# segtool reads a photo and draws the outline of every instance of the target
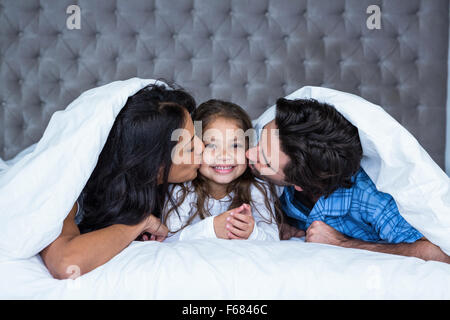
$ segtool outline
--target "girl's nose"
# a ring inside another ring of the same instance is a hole
[[[223,147],[221,151],[221,152],[217,153],[219,154],[218,158],[220,159],[218,160],[227,161],[232,160],[233,156],[232,155],[232,151],[229,150],[225,147]]]

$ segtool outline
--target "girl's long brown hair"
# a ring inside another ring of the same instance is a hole
[[[281,233],[281,227],[283,216],[274,185],[268,182],[262,183],[256,179],[252,173],[250,168],[247,166],[245,173],[227,185],[227,194],[235,192],[228,210],[236,208],[245,203],[252,205],[253,201],[251,197],[251,185],[255,186],[264,196],[265,205],[270,213],[271,219],[266,223],[277,223]],[[201,104],[192,114],[193,121],[201,121],[202,128],[202,132],[215,120],[219,118],[224,118],[233,121],[245,132],[252,128],[252,123],[247,113],[239,106],[233,103],[219,100],[211,99]],[[202,219],[210,216],[209,209],[205,207],[210,195],[209,185],[204,176],[199,173],[197,178],[193,180],[189,188],[183,184],[176,184],[181,187],[176,195],[170,194],[170,199],[177,199],[177,201],[165,214],[163,218],[165,222],[170,214],[183,203],[188,193],[195,192],[197,196],[196,202],[191,209],[190,213],[190,217],[185,226],[175,232],[180,231],[186,226],[191,224],[194,219],[198,216]],[[248,150],[250,142],[247,134],[246,137],[246,150]],[[274,211],[270,206],[273,201]],[[177,188],[172,188],[172,193]]]

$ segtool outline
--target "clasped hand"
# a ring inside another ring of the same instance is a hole
[[[239,207],[225,212],[215,217],[214,218],[214,230],[218,238],[227,239],[248,239],[253,231],[255,223],[252,213],[251,208],[249,204],[244,204]]]

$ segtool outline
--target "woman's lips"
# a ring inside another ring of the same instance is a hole
[[[222,174],[226,174],[230,173],[234,170],[235,166],[229,166],[231,165],[225,166],[227,165],[222,165],[220,166],[211,166],[212,169],[217,173]]]

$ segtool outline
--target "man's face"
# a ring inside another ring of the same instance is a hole
[[[263,129],[257,146],[250,149],[246,152],[246,155],[249,160],[249,165],[256,176],[263,179],[271,182],[277,185],[289,185],[285,180],[284,169],[290,160],[288,156],[281,150],[277,127],[274,120],[266,125]]]

